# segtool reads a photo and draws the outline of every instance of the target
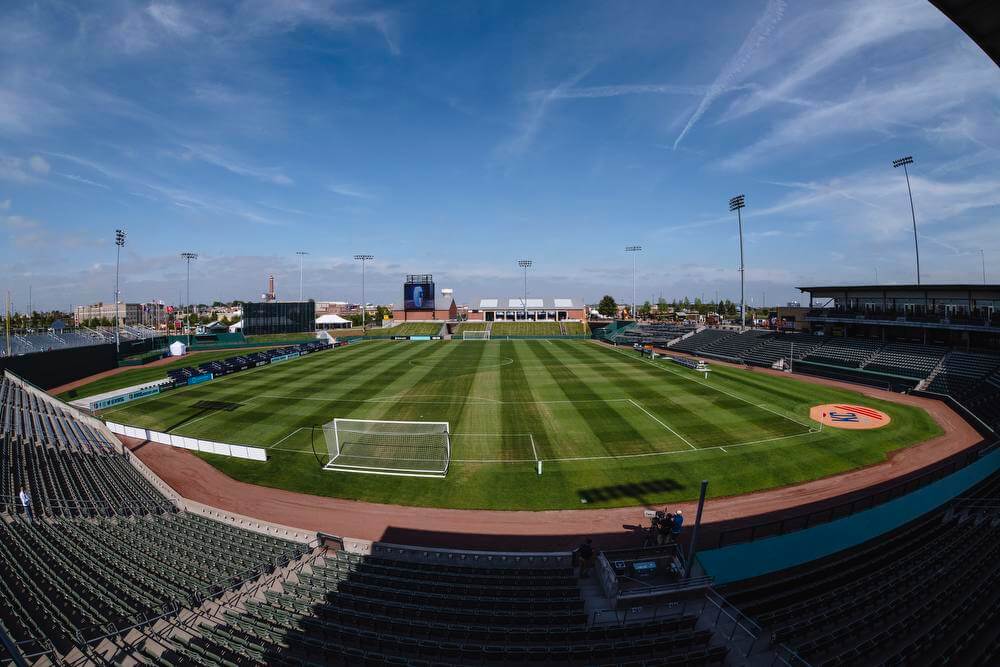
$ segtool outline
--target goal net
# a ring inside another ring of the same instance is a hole
[[[486,330],[480,330],[478,331],[463,331],[463,340],[490,340],[490,332]]]
[[[446,475],[450,459],[451,444],[448,422],[422,422],[345,419],[338,418],[322,426],[329,458],[323,469],[366,473],[434,477]]]

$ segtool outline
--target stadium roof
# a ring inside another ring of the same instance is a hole
[[[964,283],[966,284],[887,284],[865,285],[867,284],[846,285],[801,286],[796,288],[803,292],[839,290],[843,291],[860,290],[894,290],[931,291],[953,291],[958,290],[967,291],[971,290],[980,291],[1000,291],[1000,284]]]
[[[933,5],[967,34],[996,63],[1000,66],[1000,4],[995,0],[930,0]]]
[[[537,309],[553,310],[558,309],[578,309],[583,308],[583,302],[574,298],[527,297],[527,306],[528,310]],[[499,310],[522,309],[526,306],[523,297],[510,297],[506,298],[484,298],[480,299],[476,308],[483,310],[501,309]]]

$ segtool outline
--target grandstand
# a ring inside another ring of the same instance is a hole
[[[562,335],[562,330],[559,322],[493,322],[491,329],[491,337],[496,338],[506,336],[558,336]]]
[[[94,328],[80,327],[73,330],[64,330],[33,333],[23,332],[12,332],[10,340],[10,350],[7,349],[5,336],[0,336],[0,356],[13,356],[66,348],[96,345],[115,342],[114,328]],[[163,335],[152,328],[141,326],[123,326],[119,331],[120,340],[125,341],[143,340]]]
[[[1000,657],[1000,508],[1000,475],[995,474],[961,500],[923,516],[896,531],[823,560],[761,578],[733,584],[722,590],[728,599],[773,634],[774,642],[788,644],[806,665],[865,664],[996,664]]]

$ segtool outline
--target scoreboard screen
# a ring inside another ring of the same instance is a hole
[[[435,286],[433,282],[408,282],[404,284],[404,308],[407,310],[435,310]]]

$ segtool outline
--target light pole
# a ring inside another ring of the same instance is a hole
[[[903,167],[906,180],[910,204],[914,238],[916,261],[917,286],[921,284],[920,265],[918,240],[914,209],[910,184],[908,177],[907,165],[913,164],[913,160],[911,156],[907,156],[894,160],[892,164],[894,168]]]
[[[741,211],[745,206],[745,196],[742,194],[732,197],[729,201],[729,208],[730,212],[735,210],[738,215],[739,235],[740,257],[741,299],[741,328],[745,330],[746,315],[745,296],[744,292],[745,276],[744,256],[741,215]]]
[[[298,255],[300,259],[300,274],[299,297],[299,302],[303,301],[303,259],[305,255],[310,254],[305,251],[296,251],[296,255]]]
[[[180,256],[186,260],[187,270],[186,281],[187,299],[189,310],[188,326],[190,326],[190,315],[193,311],[190,296],[190,264],[192,260],[196,260],[199,256],[195,253],[191,252],[182,252]]]
[[[374,256],[370,254],[355,254],[354,259],[362,262],[362,302],[361,306],[362,310],[362,327],[365,331],[366,323],[366,308],[365,285],[365,263],[374,259]]]
[[[638,318],[636,312],[636,299],[635,295],[636,289],[636,253],[642,251],[642,247],[638,245],[632,245],[624,247],[626,252],[632,253],[633,264],[632,279],[632,317],[638,322]]]
[[[120,339],[119,335],[120,315],[120,296],[119,281],[120,251],[125,243],[126,234],[125,230],[117,229],[115,231],[116,259],[115,301],[115,333],[116,355],[120,352]]]
[[[522,305],[524,314],[524,319],[526,322],[528,318],[527,315],[527,269],[531,267],[534,262],[531,260],[519,260],[517,265],[523,269],[524,279],[524,288]]]
[[[984,250],[980,249],[981,258],[982,266],[983,281],[984,287],[987,283],[987,278],[985,258]]]

